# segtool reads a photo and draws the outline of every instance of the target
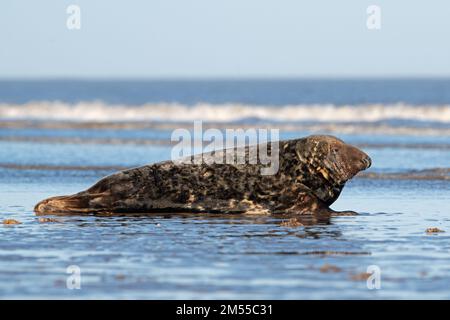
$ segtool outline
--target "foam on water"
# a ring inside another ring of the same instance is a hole
[[[281,122],[331,122],[335,123],[350,122],[368,123],[381,121],[398,120],[417,122],[430,122],[446,124],[450,124],[450,105],[424,105],[418,106],[399,103],[395,104],[374,104],[356,105],[308,104],[277,106],[250,105],[233,103],[227,104],[220,104],[200,103],[192,105],[173,103],[155,103],[139,105],[112,105],[101,102],[84,102],[73,104],[58,102],[39,101],[22,104],[0,104],[0,120],[45,120],[87,122],[160,121],[169,122],[198,120],[220,122],[233,122],[252,119]]]

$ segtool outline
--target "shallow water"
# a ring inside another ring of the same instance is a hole
[[[0,285],[2,297],[15,298],[195,298],[207,299],[226,298],[264,299],[365,298],[450,298],[448,286],[450,275],[449,237],[447,233],[428,235],[424,232],[427,227],[436,226],[445,230],[450,230],[446,195],[450,192],[449,186],[435,182],[415,188],[414,197],[409,185],[405,183],[394,194],[388,180],[367,185],[366,180],[356,180],[350,184],[334,208],[367,211],[357,216],[331,218],[330,223],[294,228],[279,226],[280,220],[269,217],[234,217],[230,218],[198,217],[58,217],[58,222],[41,223],[29,211],[35,202],[50,194],[71,192],[83,188],[83,184],[66,178],[64,183],[52,183],[51,187],[25,182],[1,187],[2,201],[0,210],[12,218],[20,220],[23,224],[0,227],[1,243]],[[368,290],[365,280],[352,280],[352,276],[364,272],[369,265],[378,265],[381,270],[381,290]],[[82,273],[82,290],[70,290],[66,288],[66,268],[70,265],[79,265]],[[326,264],[336,265],[341,271],[328,273],[320,269]]]
[[[39,122],[19,104],[42,100],[60,100],[64,103],[101,100],[107,103],[129,104],[175,102],[185,105],[207,102],[209,112],[216,110],[215,103],[267,104],[277,106],[289,104],[335,104],[394,103],[402,101],[410,105],[403,109],[413,114],[416,106],[422,115],[428,115],[426,103],[438,106],[429,112],[431,120],[439,111],[448,112],[450,81],[405,81],[246,82],[228,83],[217,82],[159,83],[0,82],[0,219],[17,219],[21,225],[0,225],[0,298],[53,298],[242,299],[381,299],[450,298],[450,135],[449,114],[443,114],[441,122],[389,119],[385,122],[341,123],[333,127],[328,123],[270,123],[274,127],[281,127],[280,139],[297,138],[313,133],[332,133],[361,148],[371,156],[373,165],[369,170],[349,182],[332,209],[357,211],[360,215],[335,217],[318,221],[302,220],[303,226],[293,227],[281,226],[286,218],[262,216],[206,216],[192,215],[160,216],[76,216],[54,217],[54,222],[40,222],[32,211],[38,201],[50,196],[77,192],[90,186],[102,177],[117,169],[142,165],[171,158],[170,133],[180,124],[154,123],[146,127],[139,123],[117,124],[107,119],[120,117],[120,111],[105,104],[99,109],[104,118],[94,124],[75,118],[64,121],[77,114],[70,105],[49,109],[43,108],[39,118],[55,115],[60,120]],[[373,264],[381,270],[381,289],[369,289],[363,274]],[[76,265],[81,269],[81,290],[67,289],[67,266]],[[389,116],[389,105],[383,105],[372,110],[374,118],[382,111]],[[20,110],[21,122],[1,117]],[[428,227],[437,227],[447,232],[431,234],[424,232]],[[237,124],[245,126],[259,125],[248,118]],[[331,118],[341,111],[325,107]],[[41,112],[40,105],[28,111]]]
[[[196,299],[237,298],[247,299],[384,298],[450,298],[450,236],[450,209],[449,204],[450,182],[446,180],[400,180],[356,178],[349,182],[333,208],[337,210],[357,210],[361,215],[331,218],[318,224],[295,227],[281,227],[282,218],[267,217],[161,216],[121,217],[57,217],[57,222],[41,223],[32,212],[33,204],[50,195],[73,193],[86,188],[112,170],[96,170],[95,165],[129,166],[142,164],[140,159],[147,159],[151,162],[170,157],[170,147],[133,145],[123,146],[71,144],[31,144],[27,142],[2,142],[1,163],[50,165],[49,169],[0,169],[0,211],[2,219],[11,218],[21,221],[21,225],[5,225],[0,227],[0,294],[2,298],[192,298]],[[413,163],[415,168],[423,169],[446,164],[449,154],[435,149],[430,155],[421,149],[391,150],[387,148],[367,148],[374,161],[373,172],[403,172],[406,164]],[[369,290],[364,279],[354,279],[371,265],[377,265],[381,270],[381,290]],[[74,264],[81,268],[81,290],[68,290],[66,268]],[[51,165],[69,165],[95,166],[87,170],[52,170]],[[448,233],[425,234],[427,227],[439,227]],[[339,268],[339,272],[326,272],[322,268],[328,264]]]

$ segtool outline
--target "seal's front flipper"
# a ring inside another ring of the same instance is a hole
[[[326,204],[313,194],[306,191],[304,191],[299,193],[297,200],[295,205],[291,207],[286,209],[281,213],[278,209],[276,213],[280,213],[298,215],[304,215],[329,216],[351,216],[359,214],[353,211],[335,211],[329,208]]]
[[[329,209],[331,213],[331,216],[353,216],[358,215],[358,213],[353,211],[335,211],[331,209]]]
[[[304,215],[327,215],[331,214],[331,211],[326,204],[310,192],[300,192],[297,199],[296,204],[291,207],[286,209],[283,213],[287,214]]]

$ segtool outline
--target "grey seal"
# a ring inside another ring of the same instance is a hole
[[[171,161],[166,161],[117,172],[102,179],[88,189],[73,195],[52,197],[38,203],[34,209],[37,215],[50,214],[155,213],[199,213],[294,214],[303,215],[321,213],[336,213],[328,207],[339,197],[346,182],[359,172],[370,167],[371,159],[367,154],[335,137],[326,135],[314,135],[299,139],[279,141],[279,168],[275,175],[261,175],[261,164],[223,164],[203,162],[199,164],[189,164]],[[226,152],[222,150],[203,154],[203,160]],[[249,157],[248,147],[244,150]],[[270,144],[265,144],[270,152]]]

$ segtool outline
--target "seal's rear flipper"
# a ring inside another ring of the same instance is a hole
[[[87,192],[81,192],[76,194],[67,196],[62,196],[52,197],[41,201],[34,207],[34,211],[36,215],[60,215],[79,214],[94,213],[102,209],[93,207],[92,202],[98,195],[94,194],[92,195]]]

